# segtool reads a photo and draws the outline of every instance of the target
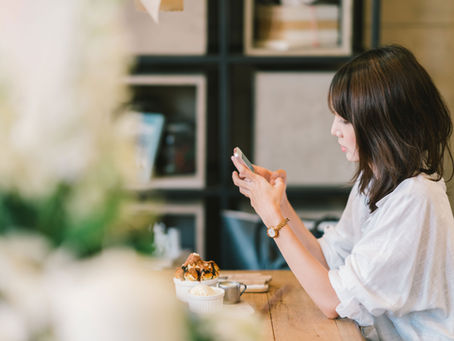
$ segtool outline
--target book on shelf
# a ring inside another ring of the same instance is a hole
[[[284,50],[300,48],[336,47],[339,43],[339,6],[334,4],[307,5],[303,4],[297,5],[279,5],[257,4],[255,10],[255,14],[257,29],[255,36],[255,46],[265,48],[277,50]]]
[[[164,126],[165,119],[163,114],[157,113],[134,112],[130,114],[135,116],[137,126],[137,130],[135,135],[136,141],[136,161],[137,177],[138,183],[145,183],[149,182],[152,176],[156,158]]]

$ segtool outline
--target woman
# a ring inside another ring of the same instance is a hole
[[[287,199],[285,192],[286,173],[281,170],[273,172],[257,166],[251,172],[236,156],[231,159],[240,173],[233,172],[233,181],[243,195],[249,198],[253,207],[268,228],[290,268],[306,291],[328,318],[347,317],[357,321],[366,337],[375,340],[454,340],[454,221],[443,178],[443,156],[446,150],[452,165],[452,158],[448,145],[452,125],[448,111],[429,75],[408,50],[400,46],[393,45],[364,52],[340,68],[333,78],[328,95],[329,106],[334,115],[331,132],[337,139],[348,160],[357,164],[354,182],[346,207],[338,224],[326,230],[324,236],[318,240],[306,229]]]

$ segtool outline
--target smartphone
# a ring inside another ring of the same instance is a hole
[[[253,172],[254,172],[254,168],[253,168],[252,164],[241,150],[239,147],[235,147],[234,150],[234,156],[242,160],[247,167]]]

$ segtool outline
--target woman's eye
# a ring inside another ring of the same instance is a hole
[[[348,124],[349,122],[341,117],[342,116],[338,116],[338,121],[343,124]]]
[[[343,124],[349,124],[350,122],[343,118],[343,117],[336,113],[334,113],[337,120],[339,122]]]

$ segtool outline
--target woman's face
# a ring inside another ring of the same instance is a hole
[[[346,155],[347,160],[351,162],[359,162],[359,157],[357,147],[355,133],[352,124],[343,119],[341,116],[334,112],[334,117],[333,122],[331,128],[331,134],[337,137],[340,145],[341,149]]]

